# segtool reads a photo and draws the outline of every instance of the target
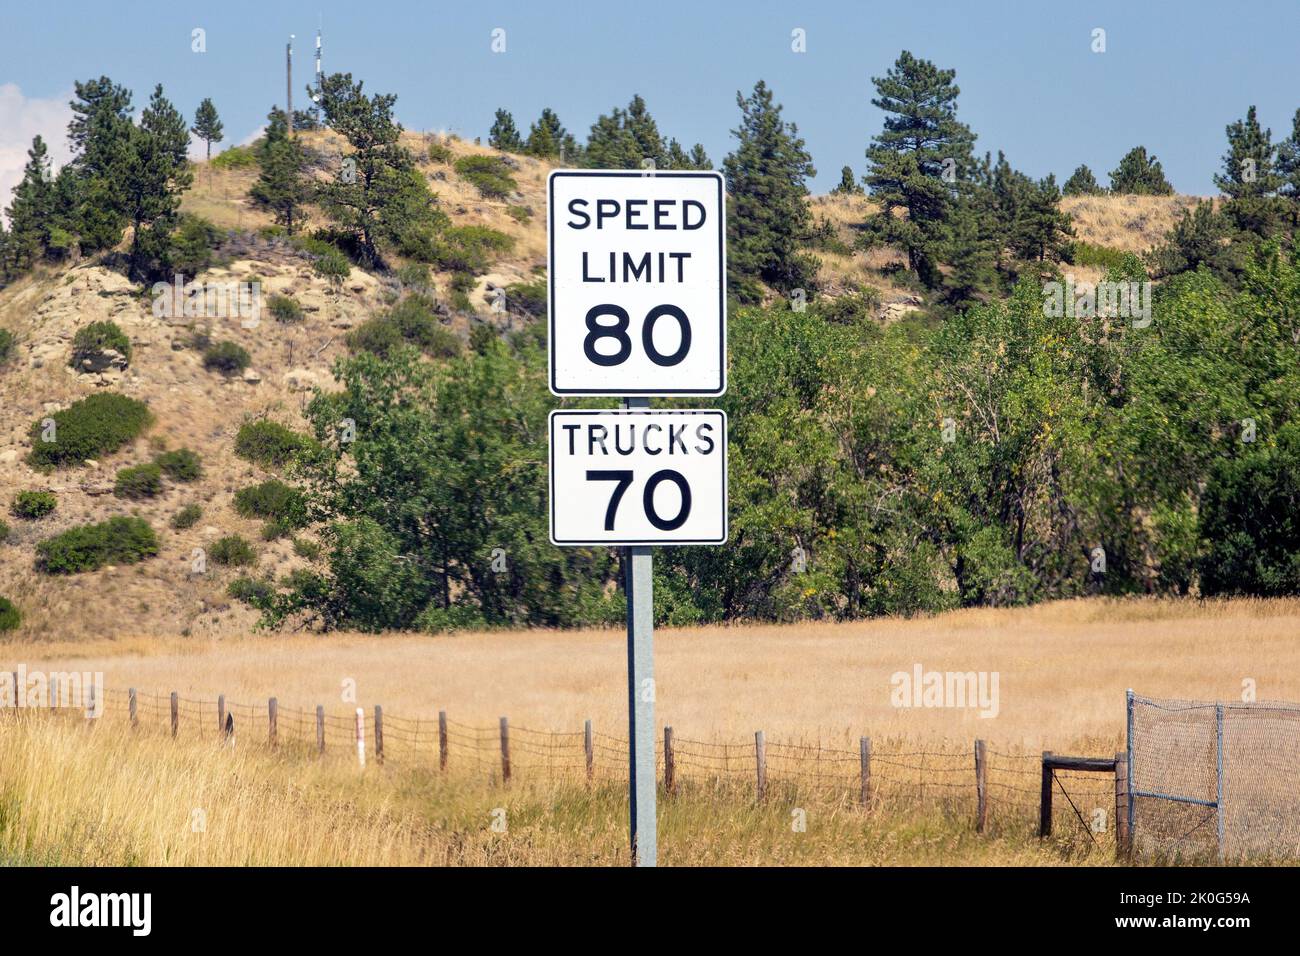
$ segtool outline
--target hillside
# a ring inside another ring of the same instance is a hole
[[[237,319],[211,319],[210,338],[233,340],[249,352],[252,367],[243,375],[225,376],[203,368],[193,320],[154,318],[151,297],[116,271],[91,261],[33,273],[0,292],[0,326],[15,334],[14,353],[0,372],[0,489],[5,511],[17,490],[48,490],[59,496],[57,510],[38,521],[2,515],[11,532],[0,548],[0,594],[13,599],[26,617],[17,639],[77,639],[109,635],[207,635],[247,631],[257,615],[225,593],[231,579],[249,572],[209,564],[203,574],[191,571],[194,553],[226,535],[238,532],[259,551],[255,573],[279,575],[302,563],[290,538],[260,541],[261,520],[239,517],[232,506],[235,492],[270,476],[233,453],[234,434],[246,419],[264,417],[302,428],[302,411],[314,387],[329,387],[331,364],[345,353],[346,332],[385,306],[396,292],[385,279],[355,269],[337,289],[313,271],[309,256],[284,240],[258,236],[271,220],[246,200],[253,169],[200,164],[183,208],[237,234],[226,244],[227,262],[196,277],[214,283],[261,280],[264,296],[288,294],[304,309],[304,321],[285,325],[265,314],[257,328],[243,328]],[[480,277],[468,298],[474,314],[461,310],[447,315],[446,326],[464,338],[472,321],[517,322],[517,318],[493,315],[486,304],[489,288],[534,279],[545,270],[545,180],[551,165],[531,158],[511,155],[518,192],[506,201],[485,200],[452,169],[454,158],[494,151],[451,139],[446,163],[423,159],[420,167],[454,226],[484,225],[512,237],[515,247]],[[45,475],[26,464],[32,422],[102,389],[117,391],[147,403],[156,420],[145,435],[110,456]],[[160,554],[140,564],[69,576],[42,575],[34,569],[37,542],[78,525],[134,512],[149,521],[159,534]],[[1145,249],[1172,223],[1188,198],[1105,197],[1067,201],[1080,239],[1124,249]],[[830,221],[846,249],[819,253],[832,295],[856,281],[882,290],[882,319],[920,303],[912,292],[892,286],[880,270],[892,260],[890,252],[853,253],[852,231],[869,204],[861,197],[817,197],[814,212]],[[190,448],[202,455],[203,476],[193,483],[166,482],[158,497],[132,502],[113,496],[114,477],[119,468],[149,461],[162,449]],[[133,354],[126,370],[79,371],[69,366],[72,339],[77,329],[105,319],[117,323],[131,340]],[[203,518],[186,530],[173,530],[168,522],[184,505],[200,504]],[[339,151],[340,141],[330,133],[310,133],[306,142],[327,155]],[[430,138],[407,132],[406,143],[418,156],[427,157]],[[450,275],[434,274],[437,289],[445,292]]]

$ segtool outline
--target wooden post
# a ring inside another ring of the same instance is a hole
[[[871,798],[871,776],[870,772],[871,742],[869,737],[863,736],[860,740],[860,803],[865,808],[869,807]]]
[[[594,753],[592,723],[590,719],[586,719],[584,726],[584,744],[586,768],[586,776],[589,783],[594,779]]]
[[[509,748],[508,720],[506,716],[500,717],[500,740],[502,767],[502,775],[503,783],[508,783],[511,775]]]
[[[376,762],[382,765],[384,758],[384,749],[382,715],[382,708],[379,704],[374,706],[374,751]]]
[[[359,766],[364,770],[365,764],[365,743],[364,720],[364,709],[358,706],[355,711],[355,743]]]
[[[440,711],[438,719],[439,727],[439,767],[440,771],[446,771],[448,760],[448,742],[447,719],[445,711]]]
[[[1131,835],[1129,831],[1128,805],[1127,752],[1116,753],[1115,770],[1115,825],[1116,859],[1126,859],[1129,855],[1131,847]]]
[[[1050,835],[1052,827],[1052,791],[1053,771],[1050,761],[1051,751],[1044,751],[1042,755],[1041,787],[1040,792],[1040,820],[1039,835],[1041,839]]]
[[[175,738],[178,732],[179,709],[178,692],[172,691],[170,697],[171,736]]]
[[[219,734],[224,734],[226,729],[226,707],[224,694],[218,696],[217,706],[218,710],[218,728]]]
[[[757,776],[757,798],[760,802],[765,799],[767,786],[767,774],[764,732],[760,730],[755,733],[756,772]]]
[[[323,755],[325,751],[325,730],[324,709],[322,705],[318,705],[316,709],[316,731],[318,754]]]
[[[138,716],[137,695],[135,687],[131,687],[128,691],[128,697],[130,724],[133,730],[138,727]]]
[[[675,792],[675,758],[673,746],[673,732],[671,726],[665,726],[664,731],[664,785],[666,794],[671,795]]]
[[[984,740],[978,738],[975,742],[974,753],[977,794],[977,810],[976,829],[977,833],[983,833],[986,827],[987,819],[987,772],[986,745]]]
[[[278,729],[277,725],[278,709],[278,703],[276,698],[273,697],[268,699],[268,738],[270,746],[274,747],[277,745]]]

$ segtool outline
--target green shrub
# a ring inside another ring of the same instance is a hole
[[[120,352],[129,362],[132,352],[130,340],[114,322],[110,321],[92,322],[78,329],[73,338],[73,350],[68,364],[73,367],[78,367],[84,359],[111,349]]]
[[[545,317],[548,309],[548,289],[546,281],[539,280],[529,283],[514,283],[505,288],[505,302],[507,310],[514,314],[535,317]]]
[[[454,169],[459,176],[473,185],[485,199],[503,199],[517,191],[518,187],[509,167],[501,157],[484,155],[463,157],[455,162]]]
[[[221,170],[228,170],[252,168],[258,165],[257,152],[250,146],[233,146],[220,153],[211,160],[212,167]]]
[[[289,522],[301,521],[304,514],[304,501],[301,492],[282,481],[272,478],[258,484],[240,489],[234,496],[234,506],[237,513],[246,518],[256,517],[283,520]]]
[[[514,238],[485,226],[471,225],[448,228],[435,245],[434,264],[443,271],[460,272],[477,275],[487,272],[493,260],[498,256],[513,250]]]
[[[269,420],[256,420],[243,423],[236,435],[235,452],[238,456],[267,468],[279,468],[289,463],[298,452],[308,446],[306,437],[279,423]]]
[[[91,395],[67,408],[32,424],[30,431],[33,448],[28,460],[33,467],[41,469],[79,464],[85,460],[115,451],[141,434],[153,418],[144,403],[117,393],[103,392]]]
[[[253,564],[256,560],[256,556],[250,543],[240,535],[230,535],[217,540],[208,550],[208,556],[216,563],[227,566],[245,566]]]
[[[1070,259],[1072,263],[1080,266],[1101,268],[1106,270],[1117,269],[1128,271],[1136,265],[1141,270],[1140,260],[1133,253],[1109,247],[1076,240],[1072,245]]]
[[[110,564],[132,564],[158,554],[158,543],[154,531],[146,521],[137,517],[116,516],[101,523],[76,527],[41,542],[37,545],[38,567],[44,572],[54,574],[67,574],[95,570]]]
[[[236,343],[229,341],[220,341],[209,345],[203,352],[203,364],[206,369],[219,371],[224,374],[228,375],[241,372],[248,367],[251,362],[251,358],[248,352]]]
[[[57,506],[57,496],[52,492],[47,491],[25,490],[17,493],[11,506],[11,513],[17,517],[29,520],[35,520],[43,517],[53,512]]]
[[[188,504],[180,509],[172,518],[169,525],[175,530],[183,530],[192,527],[201,519],[203,512],[202,507],[196,504]]]
[[[296,555],[305,559],[313,561],[317,560],[320,556],[322,550],[321,546],[318,542],[304,538],[298,538],[293,541],[293,548]]]
[[[22,617],[20,611],[8,598],[0,597],[0,632],[6,632],[15,630],[20,626]]]
[[[180,218],[180,224],[169,239],[167,259],[172,271],[193,277],[209,268],[215,260],[215,249],[221,237],[221,232],[214,224],[203,218],[190,214],[183,214]]]
[[[294,323],[302,320],[304,316],[303,308],[291,297],[277,294],[270,297],[268,304],[271,315],[278,321],[285,323]]]
[[[162,491],[161,468],[157,463],[147,463],[136,466],[123,468],[116,473],[114,494],[119,497],[138,500],[139,499],[156,497]]]
[[[7,523],[1,520],[0,521],[0,543],[6,542],[10,535],[10,529]]]
[[[6,329],[0,328],[0,365],[8,360],[12,354],[16,341],[13,333]]]
[[[526,224],[531,222],[533,214],[531,209],[525,206],[517,205],[508,205],[506,212],[512,219],[521,224]]]
[[[412,293],[431,297],[436,294],[436,289],[431,277],[428,265],[423,263],[410,263],[400,267],[396,272],[396,277],[404,289]]]
[[[428,158],[435,163],[446,164],[450,163],[454,155],[452,150],[444,144],[438,141],[434,141],[429,144],[427,152]]]
[[[420,294],[405,298],[386,314],[368,320],[349,334],[346,341],[352,351],[368,351],[381,356],[386,356],[403,343],[413,345],[432,357],[447,358],[461,354],[461,343],[457,336],[442,325],[434,309],[433,302]]]
[[[182,448],[161,453],[153,460],[170,479],[182,482],[188,482],[196,480],[202,476],[201,458],[197,453],[187,448]]]
[[[270,581],[263,579],[257,579],[246,576],[241,576],[230,583],[227,588],[227,595],[246,604],[255,605],[270,601],[274,596],[274,588]]]

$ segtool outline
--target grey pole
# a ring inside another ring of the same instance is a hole
[[[633,866],[652,867],[657,865],[657,844],[653,640],[653,583],[652,574],[653,552],[649,546],[630,546],[625,548],[627,611],[629,716],[629,774],[631,847]],[[625,398],[623,404],[625,408],[648,407],[648,398]]]

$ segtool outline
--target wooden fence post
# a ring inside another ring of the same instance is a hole
[[[178,692],[172,691],[170,697],[171,734],[174,739],[178,732],[179,709]]]
[[[508,721],[507,717],[503,716],[500,719],[500,740],[502,767],[502,775],[503,783],[508,783],[511,775],[511,770],[509,750],[509,742]]]
[[[137,694],[135,687],[131,687],[128,691],[128,700],[130,724],[133,730],[138,727],[138,717]]]
[[[1115,765],[1115,823],[1114,827],[1117,859],[1127,859],[1131,848],[1131,833],[1129,832],[1128,801],[1127,753],[1121,752],[1116,754]]]
[[[765,799],[767,786],[767,774],[765,740],[764,732],[760,730],[755,733],[755,744],[757,787],[757,798],[760,802]]]
[[[1040,820],[1039,835],[1041,839],[1050,835],[1052,827],[1052,792],[1053,770],[1049,762],[1051,755],[1051,751],[1044,751],[1042,755],[1043,763],[1042,762],[1040,797]]]
[[[324,710],[323,705],[318,705],[316,709],[316,731],[318,754],[323,755],[325,751],[325,729]]]
[[[359,767],[364,769],[365,765],[365,742],[364,719],[364,709],[358,706],[355,711],[355,741]]]
[[[984,740],[978,738],[975,742],[974,753],[977,794],[977,810],[976,829],[977,833],[983,833],[986,827],[987,819],[987,771],[986,744]]]
[[[594,779],[594,750],[592,724],[591,719],[586,719],[584,726],[584,744],[586,771],[586,776],[589,783]]]
[[[440,771],[445,771],[448,763],[448,742],[447,719],[445,711],[440,711],[438,719],[439,727],[439,767]]]
[[[869,808],[871,797],[871,773],[870,769],[871,753],[871,742],[869,737],[863,736],[860,740],[860,803],[865,808]]]
[[[382,714],[382,708],[379,704],[374,706],[374,750],[376,762],[382,764],[384,760],[384,748]]]
[[[271,697],[268,701],[268,738],[270,746],[275,747],[278,742],[278,703],[276,697]]]
[[[219,734],[224,734],[226,730],[226,706],[224,694],[218,696],[217,706],[218,710],[218,728]]]
[[[675,792],[675,757],[673,745],[673,731],[671,726],[664,726],[664,785],[666,794],[671,795]]]

